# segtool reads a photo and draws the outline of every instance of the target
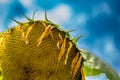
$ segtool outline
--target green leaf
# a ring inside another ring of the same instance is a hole
[[[99,69],[91,68],[87,66],[85,66],[84,69],[85,75],[89,76],[93,75],[92,76],[100,75],[98,74],[102,73]]]
[[[85,68],[84,67],[86,76],[100,75],[98,74],[103,73],[105,73],[108,79],[109,77],[109,80],[120,80],[120,77],[119,76],[111,66],[103,61],[104,60],[99,59],[98,57],[91,53],[86,50],[80,49],[81,53],[86,60],[84,64]]]

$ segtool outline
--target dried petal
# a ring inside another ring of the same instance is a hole
[[[35,25],[35,23],[31,25],[27,30],[25,37],[25,43],[28,44],[29,42],[28,37],[30,33]]]
[[[68,57],[72,47],[72,42],[69,42],[69,49],[68,47],[67,52],[65,58],[65,63],[64,64],[68,63],[67,62]]]
[[[81,68],[82,80],[85,80],[84,70],[84,66],[82,65],[81,64]]]
[[[50,25],[46,27],[45,30],[39,38],[38,37],[37,44],[38,42],[37,46],[39,46],[41,43],[43,39],[44,38],[50,34],[53,27],[53,26]]]
[[[47,26],[45,23],[45,21],[40,21],[44,28],[48,27]]]
[[[58,59],[58,63],[60,61],[65,52],[66,44],[66,38],[64,38],[64,40],[62,44],[61,48]]]
[[[59,39],[60,37],[60,44],[62,44],[63,40],[62,36],[59,32],[58,34]]]
[[[57,46],[59,50],[60,48],[60,42],[58,40],[56,47]]]
[[[71,71],[73,71],[74,66],[75,66],[78,60],[79,56],[79,52],[77,52],[77,53],[73,60],[72,61],[71,69],[73,69]]]
[[[80,56],[80,57],[75,66],[74,65],[73,74],[72,72],[73,78],[74,78],[77,72],[79,67],[80,67],[82,59],[82,56]]]
[[[18,27],[18,28],[22,35],[23,36],[21,36],[24,41],[25,35],[25,34],[24,30],[20,24]]]

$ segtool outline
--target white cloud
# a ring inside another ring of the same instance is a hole
[[[107,14],[107,15],[111,14],[111,9],[108,3],[106,2],[102,2],[104,3],[97,4],[97,5],[93,7],[92,16],[95,17],[102,13]]]
[[[106,54],[107,53],[109,53],[114,52],[114,48],[115,50],[113,42],[110,40],[106,40],[105,44],[104,48],[105,47]]]
[[[45,11],[42,9],[38,9],[40,10],[37,10],[34,16],[34,19],[37,20],[44,20],[45,18]],[[33,14],[35,10],[30,10],[32,11],[28,12],[29,14],[26,15],[30,16],[32,18],[33,18]],[[48,12],[50,11],[47,11],[48,18],[49,20],[49,17]]]
[[[111,11],[110,7],[108,3],[105,2],[101,4],[101,6],[103,10],[101,10],[105,13],[109,15],[111,12]]]
[[[108,57],[113,58],[111,59],[115,59],[117,55],[118,51],[115,46],[114,41],[113,43],[113,38],[109,37],[105,39],[104,44],[104,50]]]
[[[49,18],[56,23],[61,23],[59,24],[66,22],[64,21],[68,21],[70,19],[72,11],[71,13],[71,11],[70,7],[68,5],[64,4],[61,4],[59,5],[53,9],[48,12]]]
[[[79,13],[81,14],[77,15],[75,21],[76,19],[76,24],[80,25],[78,26],[85,24],[87,20],[88,17],[87,17],[86,13]]]
[[[94,49],[95,50],[99,53],[103,53],[102,54],[102,55],[100,54],[98,55],[101,55],[101,58],[103,55],[103,58],[105,58],[106,55],[106,58],[107,57],[111,58],[112,60],[116,58],[118,51],[116,48],[115,44],[114,43],[113,37],[111,36],[104,36],[106,37],[102,37],[101,39],[96,40],[94,46],[95,44]],[[104,57],[103,54],[104,56],[105,54],[105,56]],[[97,47],[96,48],[96,46],[97,46]],[[107,60],[108,60],[109,59],[107,59]]]
[[[113,61],[115,61],[118,54],[118,51],[115,45],[114,40],[112,36],[113,35],[108,35],[103,37],[102,37],[94,41],[93,47],[91,48],[94,52],[95,53],[102,59],[106,60],[107,62],[112,64]]]
[[[58,24],[64,24],[65,22],[70,20],[72,13],[72,12],[69,6],[65,4],[61,4],[59,5],[54,8],[50,10],[47,10],[47,18],[51,21]],[[35,20],[44,20],[45,18],[44,13],[45,15],[45,10],[40,8],[39,8],[37,12],[35,14]],[[33,12],[35,11],[31,10],[30,13],[29,11],[27,15],[29,16],[33,16]]]
[[[10,2],[9,0],[0,0],[0,4],[6,4]]]
[[[32,6],[33,4],[33,0],[19,0],[23,6],[27,7],[27,8]]]

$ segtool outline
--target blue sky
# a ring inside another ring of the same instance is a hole
[[[118,74],[120,74],[120,62],[119,58],[120,54],[120,0],[53,0],[55,1],[51,0],[0,0],[0,31],[3,31],[7,29],[16,25],[16,23],[12,21],[9,17],[12,17],[22,22],[28,21],[22,16],[21,12],[32,18],[33,13],[35,10],[39,10],[36,12],[35,19],[37,20],[44,19],[44,8],[46,8],[47,9],[48,19],[60,25],[61,27],[62,28],[66,30],[71,30],[75,29],[76,31],[71,33],[72,37],[75,37],[80,35],[81,34],[86,33],[86,35],[79,40],[77,44],[80,47],[78,48],[82,48],[86,49],[95,54],[102,59],[108,63],[115,69]],[[87,80],[91,80],[90,78]],[[97,80],[99,79],[95,79],[93,80]],[[103,79],[106,80],[106,78]]]

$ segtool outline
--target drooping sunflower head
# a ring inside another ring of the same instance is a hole
[[[1,69],[3,76],[4,80],[84,80],[83,65],[83,58],[81,54],[80,53],[79,49],[77,49],[75,42],[74,43],[75,39],[73,40],[71,39],[69,34],[67,31],[60,29],[61,28],[57,25],[47,20],[39,20],[35,21],[28,18],[29,21],[24,23],[21,23],[15,20],[18,24],[17,26],[11,29],[10,29],[0,36],[0,43]]]

